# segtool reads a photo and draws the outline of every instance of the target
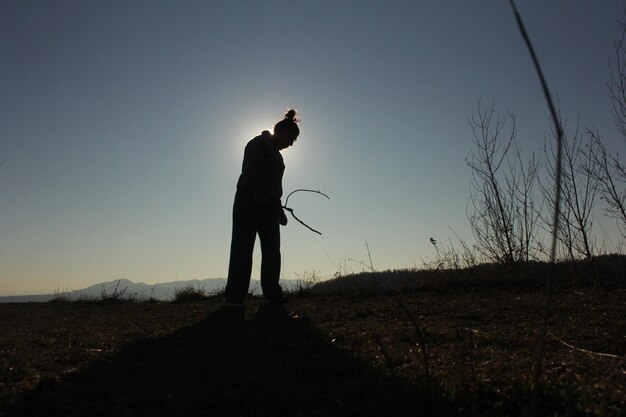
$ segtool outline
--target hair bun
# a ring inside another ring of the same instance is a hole
[[[299,129],[297,123],[301,121],[296,117],[296,109],[290,109],[285,115],[284,119],[276,123],[274,127],[274,134],[281,133],[281,132],[286,133],[295,138],[299,135]]]
[[[291,120],[295,122],[297,121],[296,118],[296,111],[295,109],[291,109],[286,113],[285,118],[286,119]]]

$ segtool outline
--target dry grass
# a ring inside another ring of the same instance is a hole
[[[316,416],[327,415],[450,415],[477,416],[524,415],[529,403],[534,332],[541,319],[542,293],[499,289],[462,293],[414,292],[397,295],[406,311],[390,296],[310,296],[292,299],[286,310],[269,308],[261,299],[251,299],[245,311],[221,309],[218,298],[186,303],[122,303],[0,304],[0,411],[0,415],[258,415]],[[622,289],[602,290],[588,288],[555,292],[545,362],[541,415],[621,416],[626,406],[626,291]],[[423,332],[420,340],[407,312]],[[423,349],[427,350],[429,365],[425,368]]]
[[[208,294],[204,289],[200,288],[196,288],[190,284],[180,288],[175,289],[174,297],[173,302],[180,303],[193,302],[202,301],[208,298]]]

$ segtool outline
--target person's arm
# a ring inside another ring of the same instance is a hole
[[[258,182],[258,173],[266,151],[264,144],[258,140],[251,140],[246,146],[244,152],[244,157],[242,167],[242,173],[239,188],[246,190],[251,194],[257,203],[264,204],[268,202],[268,198],[264,194]]]

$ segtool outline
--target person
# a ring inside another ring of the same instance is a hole
[[[293,145],[299,134],[295,110],[290,109],[284,119],[275,124],[273,134],[267,131],[249,141],[245,148],[241,174],[237,183],[232,216],[233,224],[227,284],[225,290],[225,303],[229,305],[242,305],[247,294],[251,277],[254,245],[257,233],[259,235],[262,255],[261,270],[261,286],[264,297],[274,304],[284,304],[286,300],[279,282],[281,262],[279,225],[287,225],[287,218],[281,205],[282,189],[282,179],[285,167],[281,151]]]

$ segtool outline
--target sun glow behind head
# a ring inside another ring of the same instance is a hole
[[[265,129],[273,133],[273,124],[259,120],[255,120],[248,123],[242,124],[239,129],[233,130],[232,135],[232,140],[229,147],[232,154],[234,155],[235,159],[241,160],[243,157],[243,152],[247,143],[252,139],[261,134]]]
[[[245,120],[235,121],[226,118],[220,121],[223,126],[227,156],[227,160],[239,169],[243,159],[245,146],[249,141],[266,130],[273,134],[274,126],[281,118],[281,111],[271,113],[271,109],[262,109],[250,114]],[[293,146],[286,148],[281,151],[287,170],[284,182],[292,188],[303,181],[310,187],[317,187],[304,180],[309,170],[314,164],[314,155],[319,145],[308,140],[317,136],[310,130],[315,128],[302,121],[299,125],[301,132]],[[248,114],[244,110],[242,114]],[[227,129],[228,125],[232,128]]]
[[[242,153],[247,143],[255,137],[260,135],[264,131],[269,131],[272,135],[274,130],[272,123],[264,122],[254,122],[242,127],[237,135],[239,135],[237,139],[232,142],[235,144],[233,151],[238,153],[240,157],[244,157]],[[286,160],[292,161],[301,153],[297,151],[301,135],[300,135],[292,147],[288,147],[281,152]]]

